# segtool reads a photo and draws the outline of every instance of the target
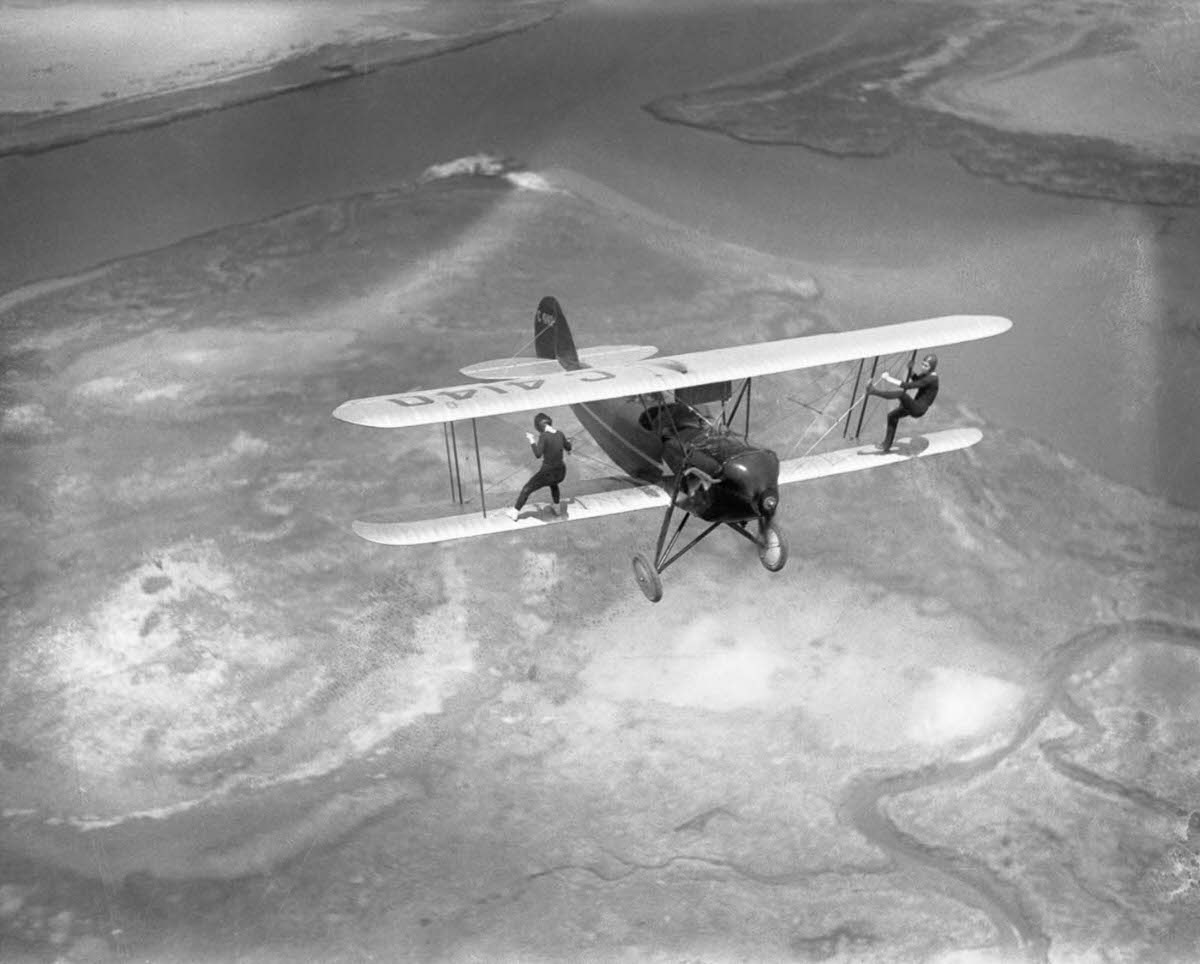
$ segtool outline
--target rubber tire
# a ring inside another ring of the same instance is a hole
[[[770,572],[777,572],[783,569],[789,558],[789,549],[787,541],[782,530],[772,523],[767,526],[765,537],[768,542],[775,545],[767,547],[759,546],[759,556],[761,564]]]
[[[642,554],[635,554],[632,560],[634,575],[639,587],[648,600],[653,603],[660,601],[663,595],[662,584],[660,576],[651,563]]]

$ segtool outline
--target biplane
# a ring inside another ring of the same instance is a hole
[[[842,424],[843,438],[858,440],[868,399],[865,388],[874,382],[881,357],[909,354],[910,374],[917,350],[969,341],[1002,333],[1012,326],[1008,318],[986,315],[954,315],[864,329],[817,334],[662,357],[651,346],[621,345],[578,349],[558,302],[546,298],[556,311],[536,312],[533,341],[536,357],[516,357],[472,365],[460,371],[474,383],[345,401],[333,414],[339,419],[365,426],[399,429],[442,423],[454,514],[395,522],[354,521],[353,528],[362,538],[389,546],[435,543],[654,508],[664,510],[653,555],[634,554],[632,564],[637,584],[652,603],[663,597],[661,573],[714,531],[726,527],[755,545],[762,566],[776,573],[788,562],[788,543],[776,520],[781,486],[963,449],[982,438],[976,428],[951,428],[903,439],[888,453],[857,445],[781,460],[775,452],[750,441],[751,387],[755,378],[804,369],[858,362],[850,404],[832,425]],[[566,405],[619,471],[615,476],[565,484],[569,492],[563,515],[547,513],[545,504],[534,504],[523,514],[512,513],[509,502],[487,505],[477,421],[482,418],[550,408]],[[478,505],[464,485],[459,439],[469,421],[478,483]],[[685,527],[693,520],[704,528],[681,545]],[[849,430],[857,410],[857,427]]]

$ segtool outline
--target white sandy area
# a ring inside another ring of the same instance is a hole
[[[894,753],[917,746],[971,754],[1010,730],[1024,696],[1024,687],[997,676],[987,656],[992,646],[969,621],[954,613],[925,614],[910,599],[874,593],[840,579],[814,580],[809,573],[803,594],[790,606],[785,576],[778,595],[750,606],[730,603],[717,616],[698,599],[682,599],[670,606],[628,611],[602,630],[605,643],[595,642],[597,656],[582,675],[590,699],[640,705],[652,703],[724,713],[749,710],[766,713],[801,711],[811,732],[833,746],[861,751]],[[676,584],[670,587],[675,597],[693,596],[691,589]]]
[[[960,77],[934,85],[925,96],[934,105],[965,117],[982,117],[986,122],[1008,129],[1052,134],[1059,133],[1102,138],[1141,147],[1167,159],[1200,160],[1200,60],[1194,53],[1200,34],[1195,26],[1184,27],[1174,36],[1158,33],[1137,49],[1089,58],[1078,58],[1046,68],[1002,77],[965,81]]]
[[[308,52],[327,44],[359,43],[405,35],[421,40],[430,36],[405,30],[404,19],[425,4],[377,0],[295,2],[291,0],[266,0],[251,4],[229,0],[185,0],[169,3],[94,2],[44,6],[28,4],[0,6],[0,113],[73,110],[110,101],[193,87],[264,69],[281,60]]]
[[[442,568],[448,598],[390,641],[402,655],[358,678],[335,680],[281,624],[277,633],[253,624],[260,602],[239,589],[240,577],[211,545],[169,550],[133,571],[83,618],[51,626],[32,658],[44,663],[21,667],[40,704],[40,732],[58,745],[57,771],[70,774],[76,813],[51,819],[83,828],[108,827],[133,818],[164,818],[234,792],[320,777],[371,751],[420,717],[440,712],[444,701],[474,670],[474,643],[467,630],[464,576],[448,561]],[[169,777],[196,768],[225,767],[212,761],[273,736],[278,749],[208,785],[189,785]],[[387,601],[377,606],[364,605],[363,616],[331,633],[329,645],[345,653],[365,645],[359,634],[388,616]],[[24,793],[5,803],[27,806]]]

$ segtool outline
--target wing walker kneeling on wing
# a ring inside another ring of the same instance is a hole
[[[977,428],[956,428],[902,439],[895,449],[854,446],[784,460],[749,440],[752,379],[765,375],[858,361],[850,404],[817,442],[841,424],[846,439],[857,408],[856,440],[881,357],[907,354],[910,385],[918,348],[947,345],[997,335],[1012,326],[1007,318],[985,315],[955,315],[865,329],[819,334],[658,358],[653,347],[625,345],[578,350],[557,300],[544,297],[535,316],[535,358],[517,358],[477,364],[461,370],[476,383],[346,401],[333,415],[359,425],[395,428],[442,423],[452,497],[462,510],[454,515],[403,522],[354,522],[355,532],[369,540],[394,546],[433,543],[658,507],[665,509],[653,557],[635,554],[632,565],[639,587],[652,602],[662,598],[661,573],[714,531],[724,525],[756,545],[762,566],[775,573],[788,559],[788,543],[775,521],[783,485],[966,448],[982,438]],[[539,410],[566,404],[622,475],[567,485],[571,493],[565,514],[519,513],[486,503],[477,420],[487,416]],[[479,507],[472,507],[463,485],[457,425],[470,420],[479,489]],[[685,528],[693,518],[706,527],[680,546]],[[868,358],[874,359],[864,386],[863,375]]]

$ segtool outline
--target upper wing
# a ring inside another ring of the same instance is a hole
[[[619,366],[597,367],[519,378],[349,400],[332,413],[341,420],[373,427],[407,427],[671,390],[685,387],[814,367],[862,358],[963,342],[1002,333],[1012,326],[1010,320],[999,316],[955,315],[872,328],[819,334],[664,357]]]
[[[514,520],[502,510],[488,512],[468,511],[447,517],[396,522],[353,522],[354,531],[367,540],[388,545],[413,545],[440,542],[513,531],[651,508],[665,508],[670,502],[669,481],[664,480],[664,485],[637,483],[630,479],[610,478],[593,480],[568,487],[564,517],[554,517],[532,505],[520,518]],[[882,466],[968,447],[981,439],[982,433],[973,427],[940,431],[899,441],[894,451],[884,455],[869,447],[858,446],[781,462],[779,482],[785,484]]]

